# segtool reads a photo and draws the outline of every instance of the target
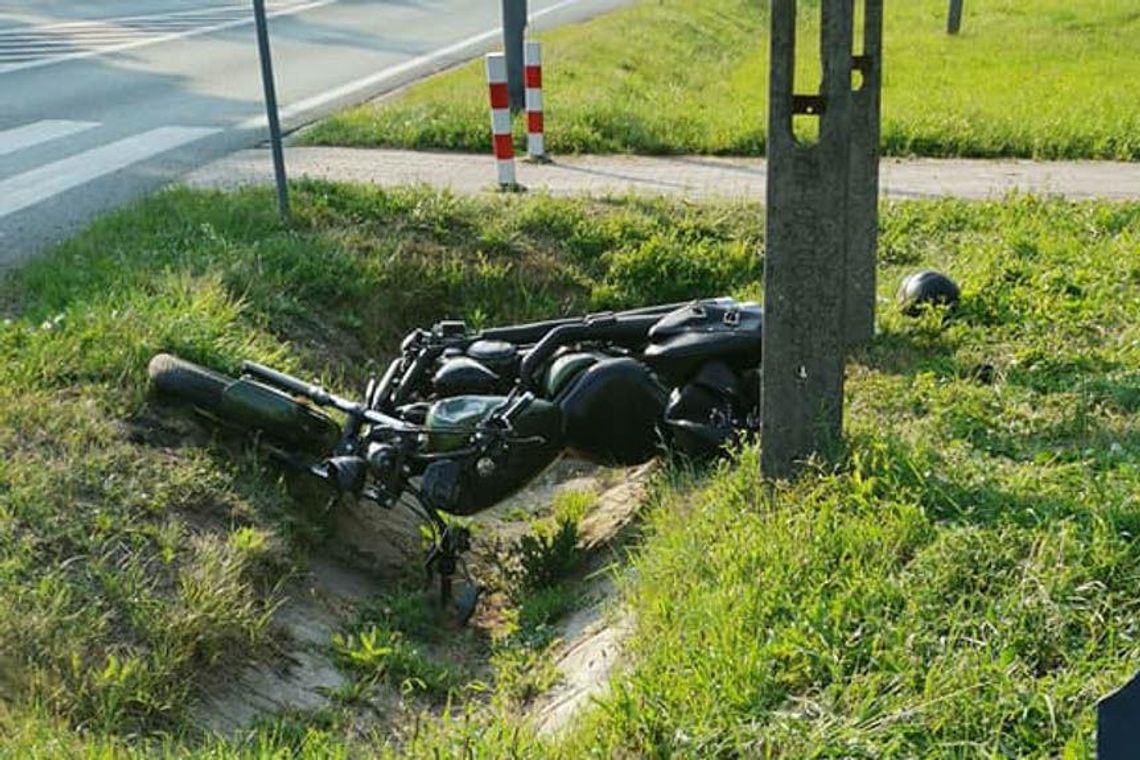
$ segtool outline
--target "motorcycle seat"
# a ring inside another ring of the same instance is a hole
[[[649,344],[644,353],[644,361],[674,385],[681,385],[696,373],[701,366],[710,361],[721,361],[738,370],[759,366],[761,358],[763,313],[760,305],[749,302],[742,303],[730,298],[696,301],[663,316],[648,332]]]

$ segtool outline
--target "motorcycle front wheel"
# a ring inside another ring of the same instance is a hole
[[[182,359],[170,354],[160,353],[153,357],[148,367],[148,374],[154,386],[163,394],[186,402],[214,415],[220,412],[224,390],[236,379]]]
[[[341,435],[341,428],[330,417],[307,403],[303,403],[281,390],[246,378],[236,379],[168,354],[158,354],[150,362],[148,372],[154,386],[163,395],[189,404],[226,426],[250,432],[262,432],[276,441],[294,448],[318,454],[328,454],[335,446]]]

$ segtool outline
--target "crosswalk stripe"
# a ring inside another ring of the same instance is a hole
[[[182,10],[159,13],[50,22],[28,27],[21,27],[10,29],[0,29],[0,36],[11,34],[25,34],[29,32],[67,30],[109,24],[135,26],[163,20],[226,18],[250,15],[249,3],[245,0],[236,0],[235,2],[208,8]],[[270,12],[291,11],[304,6],[308,0],[267,0],[265,9]]]
[[[89,150],[37,168],[0,182],[0,219],[34,205],[61,193],[138,162],[220,131],[214,128],[186,127],[162,127]]]
[[[53,31],[32,31],[6,34],[0,31],[0,41],[6,44],[23,43],[61,39],[100,37],[133,33],[142,33],[147,30],[131,27],[99,24],[86,27],[73,29]]]
[[[45,120],[6,130],[0,130],[0,156],[10,154],[36,145],[72,135],[99,126],[98,122],[84,122],[60,120]]]
[[[69,22],[13,31],[17,36],[12,40],[27,48],[28,52],[9,45],[9,59],[0,62],[0,75],[62,62],[109,54],[243,26],[253,23],[253,14],[242,4],[229,13],[224,9],[211,9],[208,13],[191,16],[194,11],[82,22]],[[267,17],[297,14],[333,3],[339,0],[288,0],[269,3]],[[50,41],[63,41],[75,46],[57,50],[35,47],[44,39]],[[30,34],[39,35],[39,40],[25,36]],[[0,40],[5,33],[0,30]]]

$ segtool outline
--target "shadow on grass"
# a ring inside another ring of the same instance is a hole
[[[888,328],[876,336],[873,341],[855,354],[854,360],[878,371],[894,375],[913,375],[924,372],[931,372],[940,376],[954,376],[960,374],[963,369],[959,364],[954,354],[960,345],[960,341],[948,335],[939,325],[922,323],[917,329],[901,331]]]
[[[963,466],[956,458],[928,445],[912,444],[897,436],[856,438],[848,443],[848,462],[854,462],[858,452],[874,452],[857,466],[863,479],[869,475],[882,481],[890,491],[910,494],[931,517],[941,522],[991,527],[1008,525],[1034,529],[1050,523],[1075,520],[1082,523],[1106,517],[1128,532],[1140,536],[1140,514],[1123,502],[1113,506],[1114,494],[1100,492],[1100,482],[1111,477],[1130,452],[1140,451],[1140,429],[1133,426],[1120,433],[1095,424],[1087,430],[1088,439],[1075,444],[1072,440],[1063,440],[1053,427],[1018,440],[1020,457],[1011,457],[967,440],[968,445],[983,458],[982,466]],[[1025,467],[1040,467],[1040,478]],[[1098,492],[1097,498],[1089,500],[1093,490]]]
[[[1140,410],[1140,372],[1126,370],[1121,363],[1093,355],[1067,360],[1050,357],[1028,363],[1023,361],[1020,366],[1011,369],[1005,373],[1005,381],[1040,394],[1057,393],[1075,393],[1082,402],[1091,406],[1102,406],[1121,413],[1130,414]]]

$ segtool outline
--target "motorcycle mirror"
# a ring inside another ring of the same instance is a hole
[[[434,326],[433,333],[438,338],[445,339],[462,337],[466,334],[467,330],[465,322],[458,320],[444,320],[439,322]]]

